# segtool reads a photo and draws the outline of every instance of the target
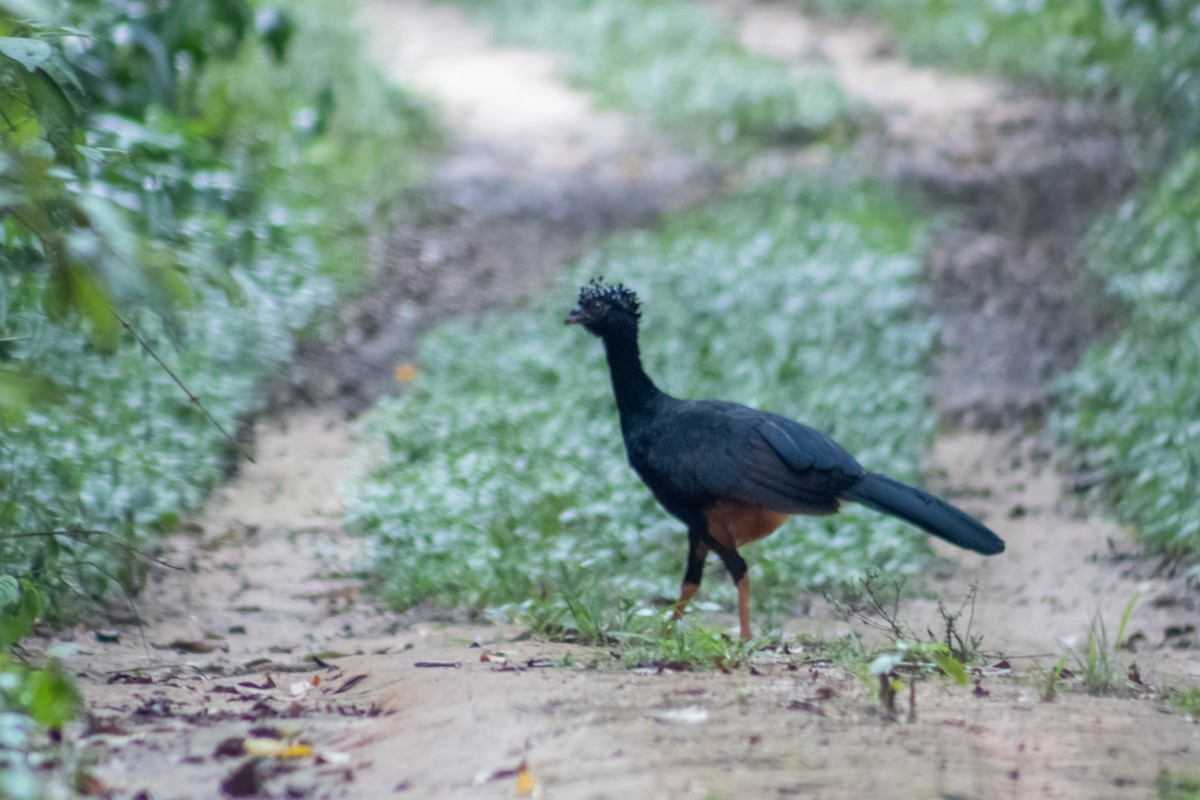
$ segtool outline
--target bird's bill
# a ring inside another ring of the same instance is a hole
[[[568,325],[575,324],[583,324],[589,319],[585,311],[578,306],[569,311],[564,320],[564,324]]]

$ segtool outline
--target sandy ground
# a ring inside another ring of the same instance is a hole
[[[365,544],[345,537],[336,485],[357,463],[343,404],[327,405],[260,422],[257,461],[221,490],[188,532],[169,539],[166,558],[182,570],[157,569],[138,605],[143,625],[113,625],[118,641],[100,641],[89,628],[62,634],[77,647],[69,662],[87,698],[90,720],[70,731],[103,787],[114,797],[199,798],[256,793],[274,797],[511,797],[523,788],[546,798],[810,797],[1133,798],[1152,796],[1159,770],[1194,775],[1200,728],[1145,691],[1128,698],[1090,698],[1067,681],[1053,702],[1042,702],[1043,673],[1100,613],[1112,631],[1130,597],[1139,596],[1129,629],[1137,651],[1117,654],[1123,667],[1135,661],[1145,682],[1194,686],[1200,667],[1194,629],[1196,595],[1137,556],[1124,531],[1076,506],[1044,443],[1010,432],[965,431],[941,436],[931,456],[930,485],[986,519],[1010,544],[1005,555],[987,560],[945,549],[929,584],[951,602],[977,581],[973,627],[994,656],[965,689],[931,680],[918,685],[913,719],[905,697],[898,722],[883,717],[871,686],[805,650],[766,652],[728,674],[625,669],[604,649],[538,642],[511,625],[440,619],[426,609],[399,615],[374,607],[355,576]],[[569,201],[602,186],[616,208],[625,191],[647,210],[601,228],[579,225],[556,253],[580,249],[606,229],[636,224],[703,194],[703,171],[681,157],[657,163],[665,144],[561,85],[545,56],[495,48],[455,10],[410,0],[372,0],[363,7],[383,62],[448,106],[458,123],[459,143],[443,174],[442,189],[468,220],[441,240],[463,246],[491,220],[527,218],[552,228],[560,200],[584,218],[588,203]],[[947,91],[888,92],[887,80],[910,87],[911,68],[877,48],[857,50],[817,37],[851,89],[917,150],[940,114],[992,113],[1007,90],[989,82],[919,71],[926,85]],[[813,31],[792,5],[736,3],[732,8],[756,48],[755,13],[770,11],[768,30]],[[430,292],[449,314],[466,290],[455,287],[455,260],[425,259],[435,274]],[[385,318],[403,347],[371,356],[387,373],[419,332],[418,311]],[[833,635],[855,628],[819,604],[789,630]],[[549,280],[554,264],[542,264],[516,287],[499,280],[501,307]],[[916,630],[937,626],[932,600],[903,602],[900,616]],[[247,737],[255,748],[311,743],[314,756],[246,758]],[[519,235],[497,245],[493,260],[528,246]],[[531,129],[508,103],[511,94],[527,99]],[[986,413],[978,420],[1003,421],[1005,413]],[[965,138],[979,129],[960,120]]]

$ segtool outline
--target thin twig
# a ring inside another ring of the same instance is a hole
[[[88,566],[108,578],[121,589],[130,607],[134,624],[138,627],[142,646],[149,664],[151,657],[146,637],[144,625],[132,593],[125,583],[102,566],[87,559],[82,559],[75,561],[57,563],[57,566],[69,567]],[[88,597],[85,593],[74,587],[68,580],[65,585],[81,597]],[[48,571],[49,567],[44,567],[39,570],[33,570],[32,574]]]
[[[121,537],[108,531],[85,529],[67,529],[63,530],[35,531],[26,531],[0,534],[0,539],[9,538],[24,538],[58,536],[67,536],[73,538],[81,538],[85,536],[103,536],[111,539],[128,552],[140,558],[173,570],[184,571],[184,568],[149,554],[132,545]]]
[[[203,405],[200,399],[194,395],[175,373],[171,369],[120,314],[114,307],[110,306],[110,311],[123,327],[172,379],[186,395],[191,403],[197,407],[217,430],[251,463],[256,463],[252,455],[238,442],[234,439]]]

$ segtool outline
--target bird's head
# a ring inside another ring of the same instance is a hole
[[[635,293],[622,284],[606,285],[601,277],[597,277],[581,288],[577,304],[565,317],[565,324],[579,324],[595,335],[602,336],[621,331],[636,332],[640,316],[640,303]]]

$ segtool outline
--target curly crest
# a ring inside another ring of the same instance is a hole
[[[581,307],[596,300],[602,300],[624,309],[638,319],[641,317],[640,302],[635,292],[620,283],[613,285],[605,284],[602,276],[597,276],[581,288],[578,301]]]

